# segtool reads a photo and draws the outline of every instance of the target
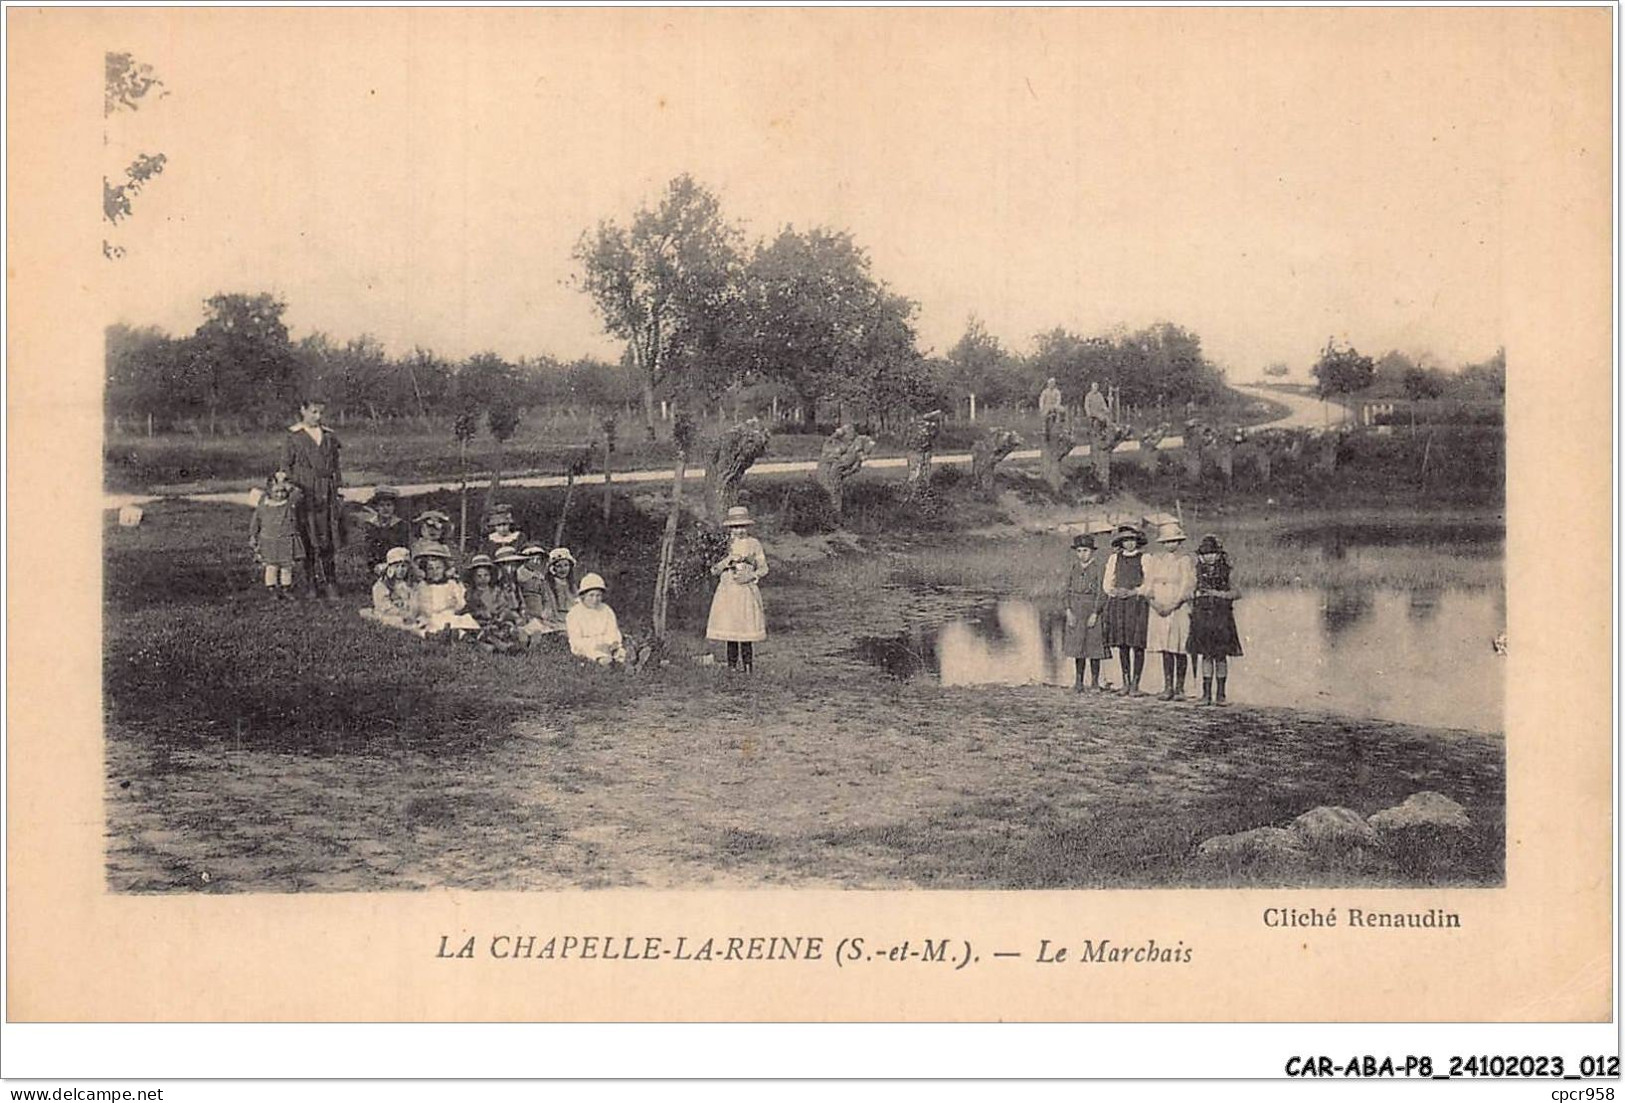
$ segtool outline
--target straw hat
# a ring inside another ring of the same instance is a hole
[[[723,521],[724,527],[743,527],[755,524],[746,506],[737,505],[729,508]]]
[[[567,561],[573,565],[577,563],[576,559],[567,547],[557,547],[548,552],[547,555],[549,565],[558,561]]]
[[[410,562],[411,554],[407,548],[397,546],[388,550],[385,559],[385,565],[390,566]]]
[[[1073,535],[1071,543],[1072,549],[1087,548],[1092,550],[1096,548],[1096,543],[1093,535],[1083,534]]]
[[[400,498],[400,493],[396,488],[386,485],[380,485],[373,490],[370,501],[397,500]]]
[[[467,565],[471,572],[479,567],[495,568],[495,562],[492,557],[483,553],[472,556]]]
[[[436,542],[428,542],[420,545],[416,550],[415,555],[417,559],[436,558],[451,561],[455,558],[450,551],[444,544]]]
[[[427,521],[435,521],[442,525],[448,525],[452,522],[450,516],[443,511],[436,509],[430,509],[422,512],[413,519],[415,524],[421,524]]]
[[[588,573],[581,581],[578,586],[578,595],[584,595],[592,590],[603,591],[607,588],[602,577],[595,573]]]
[[[1186,541],[1187,535],[1178,521],[1164,523],[1159,526],[1157,539],[1159,543],[1174,543]]]
[[[520,554],[525,558],[544,556],[548,554],[546,549],[539,545],[531,544],[524,547]]]
[[[494,562],[498,564],[513,562],[523,562],[526,558],[521,552],[510,546],[507,546],[498,551],[494,558]]]
[[[1116,532],[1112,540],[1112,547],[1119,547],[1125,542],[1131,539],[1135,541],[1137,545],[1142,546],[1146,543],[1145,538],[1138,528],[1131,524],[1122,524],[1117,527]]]

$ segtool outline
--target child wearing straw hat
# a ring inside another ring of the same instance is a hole
[[[1161,653],[1164,684],[1160,699],[1165,700],[1183,699],[1186,670],[1190,615],[1189,603],[1194,595],[1196,583],[1194,564],[1190,556],[1179,553],[1187,537],[1177,520],[1159,525],[1157,541],[1162,551],[1146,557],[1143,586],[1149,602],[1146,648]]]
[[[517,551],[525,545],[524,534],[516,526],[512,504],[499,503],[492,506],[484,521],[485,535],[482,550],[494,558],[504,550]]]
[[[1200,659],[1203,688],[1202,705],[1225,706],[1229,657],[1243,655],[1233,612],[1233,603],[1238,595],[1231,585],[1231,568],[1226,552],[1216,535],[1206,534],[1197,548],[1196,586],[1191,608],[1191,619],[1188,649],[1194,661]]]
[[[421,511],[413,520],[417,534],[410,546],[414,561],[420,560],[421,555],[420,549],[433,546],[448,551],[454,531],[454,524],[448,514],[438,508]],[[448,569],[455,575],[454,565],[448,560]]]
[[[1073,555],[1065,590],[1066,624],[1063,640],[1063,654],[1074,658],[1076,667],[1075,692],[1085,692],[1085,670],[1089,675],[1087,689],[1099,691],[1101,661],[1111,655],[1105,644],[1101,621],[1106,601],[1104,586],[1104,559],[1096,556],[1096,540],[1089,533],[1073,536],[1071,544]]]
[[[719,579],[707,622],[707,639],[725,642],[728,666],[749,673],[753,671],[753,644],[767,638],[765,614],[757,583],[769,572],[762,544],[748,532],[754,522],[745,506],[733,506],[728,510],[723,523],[731,536],[727,555],[711,567]]]
[[[518,631],[520,619],[518,600],[504,581],[502,568],[490,556],[480,552],[469,559],[468,570],[470,582],[467,592],[466,612],[479,624],[477,642],[484,650],[505,653],[521,649],[529,639]]]
[[[621,664],[627,661],[627,651],[614,611],[605,602],[606,584],[600,575],[590,572],[581,581],[578,592],[579,602],[570,609],[566,617],[567,634],[572,654],[603,665]]]
[[[466,592],[462,583],[452,576],[453,555],[445,545],[437,542],[422,542],[412,551],[422,578],[416,591],[421,630],[426,635],[444,633],[447,638],[455,638],[463,634],[478,631],[479,623],[465,611]]]
[[[539,545],[530,545],[524,551],[528,563],[517,572],[526,617],[526,631],[535,636],[545,636],[561,642],[565,639],[567,613],[578,602],[574,574],[577,561],[568,548],[560,547],[547,551]]]
[[[411,577],[410,552],[405,546],[399,546],[391,549],[385,554],[380,573],[372,588],[372,605],[359,611],[363,618],[391,627],[414,631],[419,627],[417,588]]]
[[[1141,696],[1139,685],[1143,671],[1148,621],[1148,603],[1142,588],[1144,577],[1144,536],[1132,522],[1118,526],[1112,541],[1115,551],[1107,561],[1103,579],[1106,601],[1103,636],[1106,647],[1117,649],[1123,681],[1122,693],[1127,696]]]

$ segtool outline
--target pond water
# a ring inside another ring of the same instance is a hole
[[[1277,587],[1250,590],[1235,606],[1245,656],[1230,661],[1229,697],[1237,703],[1311,708],[1423,725],[1501,732],[1505,659],[1492,646],[1505,625],[1505,598],[1502,589],[1346,590]],[[1061,654],[1064,614],[1023,600],[999,600],[966,619],[916,629],[895,637],[871,637],[857,641],[856,654],[897,677],[936,676],[945,685],[1006,684],[1072,685],[1073,663]],[[1160,656],[1148,653],[1142,688],[1155,693],[1161,686]],[[1103,675],[1121,684],[1115,659],[1103,663]],[[1191,677],[1186,689],[1199,697],[1200,677]]]

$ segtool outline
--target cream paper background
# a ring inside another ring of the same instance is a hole
[[[880,49],[891,22],[928,19],[935,34],[996,49],[1013,41],[1017,21],[1042,20],[1052,48],[1152,49],[1174,19],[1181,36],[1209,37],[1220,58],[1244,39],[1254,57],[1290,51],[1314,34],[1344,37],[1351,74],[1379,74],[1394,20],[1435,54],[1444,81],[1464,43],[1491,44],[1504,65],[1502,133],[1487,139],[1477,169],[1500,174],[1508,412],[1507,887],[1460,891],[726,892],[413,893],[318,896],[117,896],[104,891],[99,627],[102,328],[110,319],[94,184],[101,172],[101,56],[128,30],[199,50],[227,31],[251,57],[259,30],[315,18],[308,11],[8,10],[7,831],[9,1017],[21,1021],[478,1020],[1604,1020],[1612,999],[1611,730],[1611,14],[1608,9],[1504,10],[842,11],[838,50]],[[858,935],[873,943],[926,938],[970,939],[984,962],[960,972],[908,966],[837,969],[833,964],[436,961],[439,937],[518,933],[678,935]],[[521,34],[528,12],[325,10],[321,45],[331,52],[399,50],[410,35],[441,34],[450,57],[469,21],[498,20],[498,31]],[[838,16],[715,11],[569,12],[583,34],[644,50],[652,40],[625,32],[641,19],[739,42]],[[1259,917],[1271,905],[1459,911],[1460,931],[1269,931]],[[1035,966],[1037,940],[1152,939],[1196,948],[1190,966]],[[1022,963],[987,961],[991,949],[1023,950]],[[836,51],[837,39],[812,36],[807,49]],[[1346,95],[1329,76],[1324,96]]]

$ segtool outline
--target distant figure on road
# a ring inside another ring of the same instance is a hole
[[[1063,407],[1063,396],[1055,377],[1049,377],[1040,395],[1038,407],[1046,422],[1053,416],[1058,416]]]
[[[1100,391],[1098,382],[1092,382],[1085,400],[1085,413],[1087,417],[1103,426],[1110,426],[1112,418],[1110,407],[1105,397]]]

